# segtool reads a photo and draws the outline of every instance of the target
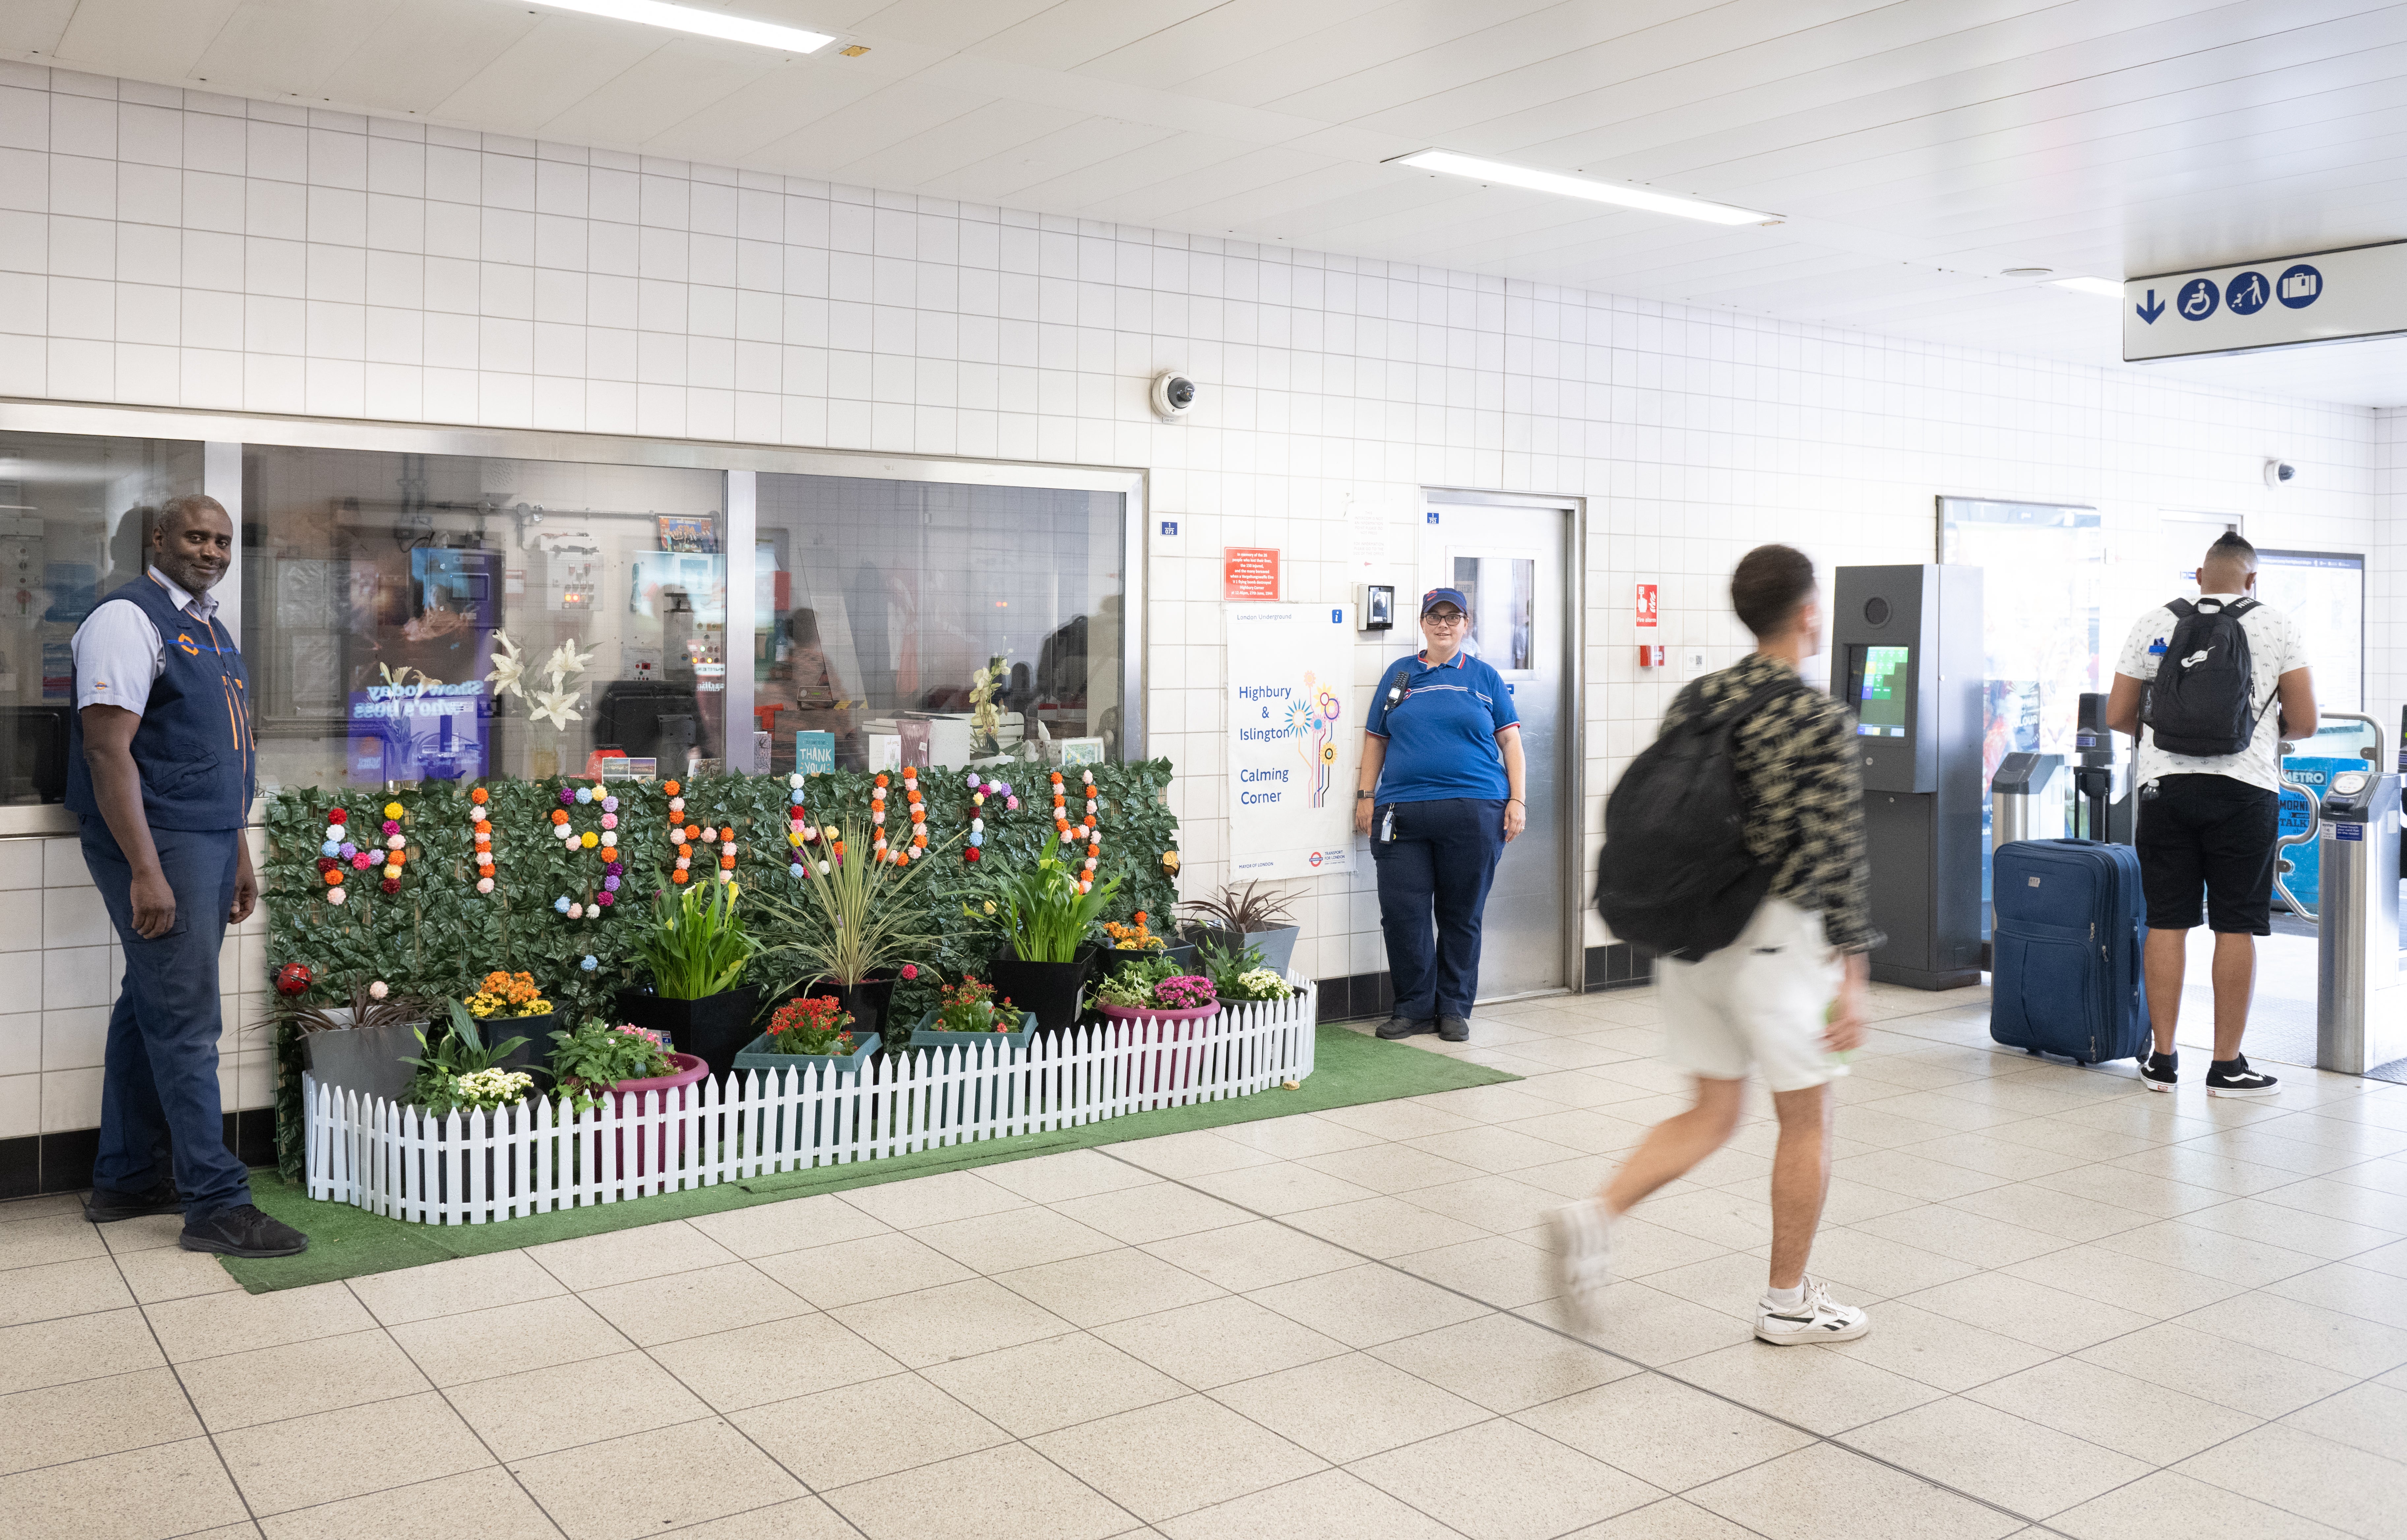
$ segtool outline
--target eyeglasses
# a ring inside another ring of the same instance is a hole
[[[1424,623],[1444,626],[1452,626],[1467,623],[1467,617],[1459,611],[1449,609],[1429,612],[1422,617]]]

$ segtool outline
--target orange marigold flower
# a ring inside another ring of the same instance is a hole
[[[736,864],[736,858],[732,855],[722,855],[719,859],[719,864],[722,869],[733,869]]]
[[[687,883],[690,878],[690,874],[687,870],[679,869],[674,871],[670,874],[673,883],[681,885]]]
[[[680,794],[681,788],[678,780],[671,779],[663,782],[662,789],[665,794],[673,797]]]
[[[489,794],[488,790],[480,786],[471,790],[470,798],[473,804],[483,806],[489,801]]]
[[[550,816],[550,821],[556,825],[565,825],[569,820],[569,816],[564,810],[555,809]]]

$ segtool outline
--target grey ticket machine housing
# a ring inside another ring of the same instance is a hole
[[[1938,991],[1977,984],[1982,960],[1982,791],[1985,666],[1982,570],[1973,566],[1930,564],[1839,567],[1830,628],[1832,688],[1855,713],[1870,870],[1872,921],[1888,939],[1871,954],[1870,972],[1874,980]]]

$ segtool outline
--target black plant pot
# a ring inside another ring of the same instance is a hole
[[[989,964],[988,979],[995,988],[998,1000],[1008,998],[1016,1008],[1034,1015],[1038,1030],[1049,1034],[1066,1030],[1078,1023],[1081,991],[1102,951],[1092,945],[1082,948],[1072,962],[1028,962],[1009,953],[998,954]]]
[[[1182,933],[1199,945],[1207,940],[1224,949],[1234,952],[1250,947],[1260,950],[1264,966],[1284,974],[1290,964],[1295,945],[1300,933],[1300,926],[1290,925],[1246,933],[1241,935],[1234,932],[1191,922]]]
[[[496,1068],[533,1073],[539,1088],[549,1085],[549,1060],[556,1046],[549,1035],[561,1024],[555,1012],[537,1016],[511,1018],[496,1016],[479,1020],[477,1025],[481,1040],[489,1047],[520,1035],[527,1040],[496,1062]]]
[[[759,989],[751,985],[698,999],[685,1000],[661,997],[648,987],[619,991],[615,1001],[621,1018],[632,1024],[666,1034],[675,1049],[701,1058],[719,1075],[729,1073],[734,1057],[756,1034],[752,1024],[759,1007]]]
[[[833,995],[855,1020],[849,1030],[857,1042],[865,1040],[872,1034],[883,1034],[898,979],[891,974],[873,977],[856,983],[845,984],[824,979],[816,980],[798,992],[807,998]]]

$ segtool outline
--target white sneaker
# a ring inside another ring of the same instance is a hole
[[[1759,1301],[1755,1332],[1756,1338],[1773,1345],[1842,1342],[1860,1338],[1869,1332],[1869,1320],[1863,1308],[1836,1304],[1830,1298],[1826,1286],[1809,1276],[1802,1280],[1803,1302],[1794,1308],[1776,1307],[1767,1299]]]
[[[1554,1242],[1557,1277],[1565,1305],[1576,1323],[1591,1331],[1600,1324],[1603,1292],[1610,1280],[1610,1230],[1613,1218],[1602,1201],[1590,1197],[1554,1210],[1548,1218]]]

